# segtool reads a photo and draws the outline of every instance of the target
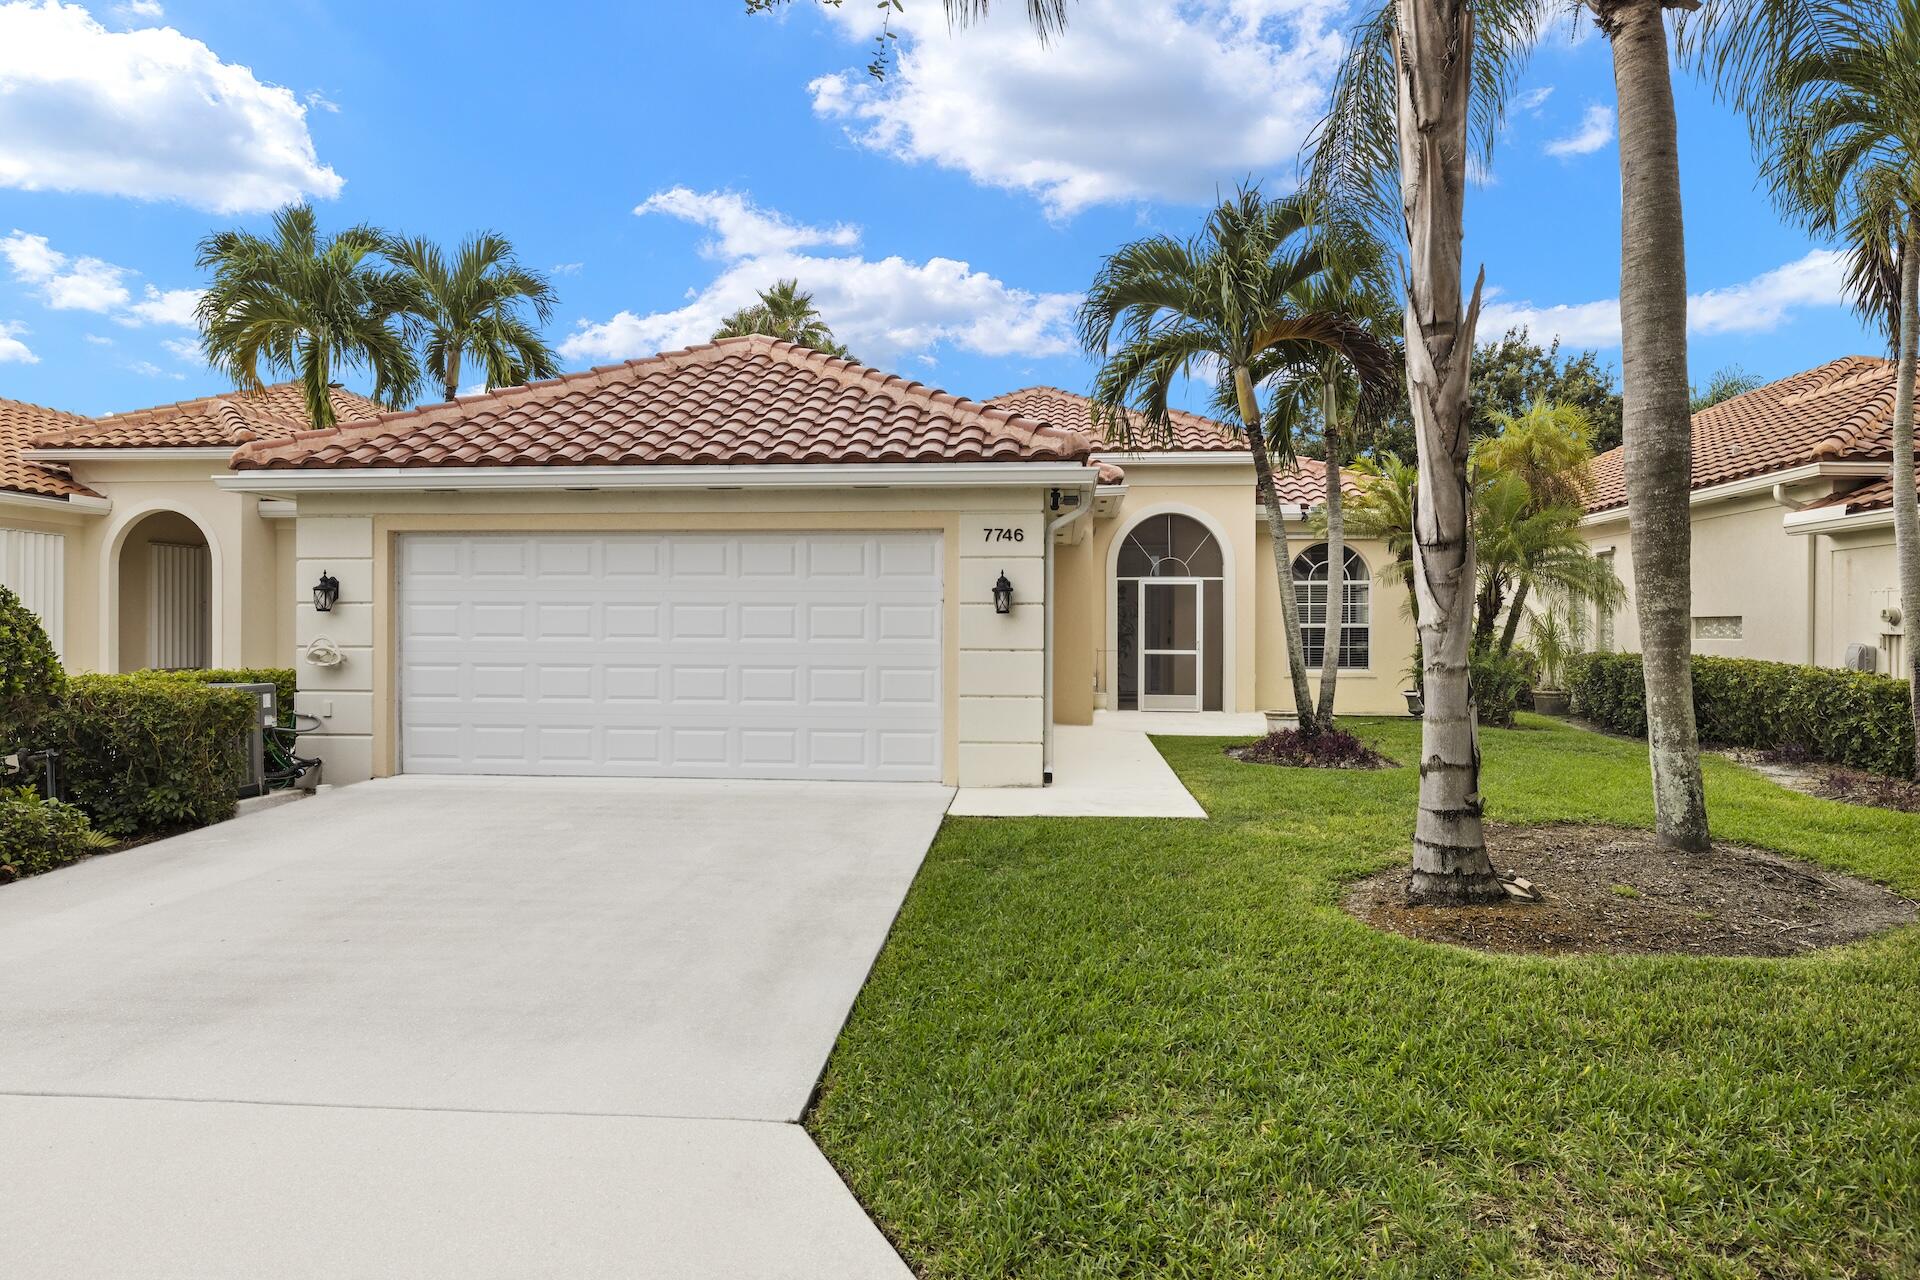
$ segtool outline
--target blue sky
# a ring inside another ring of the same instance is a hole
[[[542,6],[132,0],[90,5],[3,3],[0,7],[0,394],[92,414],[222,390],[191,348],[195,241],[220,226],[261,226],[276,203],[312,197],[330,228],[361,220],[450,242],[484,226],[509,235],[528,264],[552,272],[562,300],[550,334],[571,369],[704,339],[718,316],[782,274],[798,277],[859,357],[957,392],[982,397],[1036,381],[1083,388],[1092,366],[1072,348],[1071,308],[1107,251],[1147,231],[1190,232],[1215,192],[1250,176],[1283,190],[1301,139],[1317,118],[1350,9],[1338,0],[1078,0],[1067,35],[1041,49],[1010,2],[987,24],[950,36],[934,0],[908,0],[896,71],[882,87],[866,80],[873,17],[867,0],[833,11],[799,0],[782,17],[747,17],[739,0]],[[1606,42],[1566,27],[1535,56],[1487,184],[1470,193],[1468,255],[1495,290],[1483,334],[1520,320],[1617,361],[1618,177]],[[1684,77],[1679,86],[1696,383],[1726,363],[1778,377],[1847,352],[1880,350],[1841,302],[1831,250],[1781,221],[1757,186],[1744,125]]]

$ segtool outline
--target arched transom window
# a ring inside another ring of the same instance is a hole
[[[1304,662],[1310,669],[1322,666],[1329,622],[1329,552],[1326,543],[1313,545],[1294,559],[1292,573],[1298,606]],[[1370,665],[1370,572],[1363,558],[1350,547],[1344,549],[1344,573],[1339,608],[1338,666],[1342,669],[1364,669]]]
[[[1223,559],[1221,549],[1209,530],[1197,521],[1181,515],[1170,513],[1148,517],[1129,531],[1118,558],[1117,576],[1123,578],[1220,578],[1223,573]]]

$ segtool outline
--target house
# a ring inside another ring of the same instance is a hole
[[[150,667],[190,668],[283,665],[292,647],[293,531],[290,508],[215,488],[211,473],[223,471],[234,448],[252,440],[290,437],[310,426],[300,386],[286,382],[257,393],[206,397],[97,419],[9,400],[0,400],[0,583],[12,588],[39,614],[67,667],[77,670],[127,671]],[[377,417],[378,405],[336,387],[332,393],[336,414],[347,420]]]
[[[1096,710],[1192,713],[1290,707],[1275,561],[1247,458],[1216,422],[1182,413],[1171,439],[1142,449],[1097,440],[1085,398],[1035,387],[984,404],[773,339],[749,336],[384,416],[342,394],[335,428],[301,430],[284,387],[260,398],[221,397],[95,421],[38,409],[7,479],[6,533],[42,549],[29,600],[55,603],[70,666],[294,664],[302,708],[324,726],[307,739],[336,783],[405,772],[931,780],[966,786],[1035,786],[1045,779],[1052,724],[1088,724]],[[1337,592],[1307,513],[1322,500],[1325,472],[1306,460],[1281,477],[1308,662],[1317,672],[1334,595],[1342,713],[1398,714],[1414,637],[1395,600],[1373,607],[1382,546],[1354,543]],[[339,595],[322,611],[312,590],[325,576]],[[179,614],[206,620],[204,636],[179,627]]]
[[[1693,579],[1693,644],[1694,652],[1900,673],[1910,622],[1900,618],[1892,523],[1891,430],[1896,377],[1891,361],[1849,355],[1722,402],[1694,415],[1691,487]],[[1622,448],[1596,458],[1584,533],[1597,554],[1610,559],[1631,593],[1634,587]],[[1633,651],[1639,646],[1632,603],[1595,618],[1595,647]]]

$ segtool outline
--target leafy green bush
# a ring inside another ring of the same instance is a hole
[[[243,692],[217,688],[170,673],[140,672],[124,675],[84,675],[70,679],[67,700],[54,718],[66,794],[90,816],[97,828],[120,837],[231,818],[248,767],[240,746],[255,717],[253,698]]]
[[[1799,748],[1824,761],[1905,777],[1911,772],[1914,751],[1909,693],[1904,681],[1881,675],[1758,660],[1696,656],[1693,660],[1694,699],[1701,740],[1712,745],[1762,748]],[[1581,654],[1569,664],[1575,711],[1613,732],[1642,737],[1647,733],[1641,658],[1636,654]]]
[[[296,688],[296,671],[292,668],[230,668],[202,670],[178,670],[159,673],[200,683],[217,684],[272,683],[276,686],[278,707],[282,723],[290,724],[293,712]]]
[[[0,585],[0,749],[13,750],[39,745],[33,740],[39,725],[58,705],[66,690],[66,676],[38,617],[10,590]]]
[[[1507,728],[1512,726],[1516,710],[1525,705],[1534,682],[1535,664],[1530,655],[1518,650],[1503,655],[1489,650],[1474,653],[1470,660],[1470,676],[1479,723],[1486,726]]]
[[[44,872],[79,860],[87,855],[113,847],[114,840],[92,829],[83,810],[59,801],[42,799],[33,787],[0,789],[0,882]]]

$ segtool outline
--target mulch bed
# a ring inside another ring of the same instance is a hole
[[[1724,753],[1730,758],[1753,769],[1781,785],[1819,798],[1920,814],[1920,783],[1811,759],[1805,753],[1788,750],[1762,751],[1738,749]]]
[[[1531,880],[1544,901],[1464,908],[1411,906],[1404,900],[1409,871],[1404,864],[1353,885],[1343,903],[1348,912],[1384,931],[1486,951],[1540,954],[1678,954],[1783,957],[1846,943],[1920,919],[1914,902],[1858,878],[1750,847],[1717,841],[1709,855],[1686,855],[1659,847],[1652,832],[1611,826],[1570,824],[1518,827],[1488,824],[1488,844],[1496,868],[1505,873],[1511,868]]]
[[[1278,731],[1252,743],[1228,748],[1226,754],[1243,762],[1290,767],[1342,769],[1376,769],[1398,767],[1397,762],[1375,751],[1354,735],[1343,730],[1334,729],[1315,735],[1306,735],[1297,730]]]

